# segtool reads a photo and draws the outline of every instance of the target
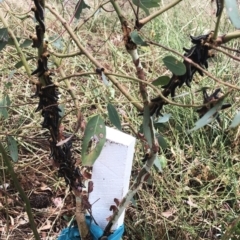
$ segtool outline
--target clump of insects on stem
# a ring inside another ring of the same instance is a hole
[[[184,47],[183,49],[185,52],[183,56],[195,63],[202,68],[208,69],[208,59],[214,57],[214,54],[210,45],[213,43],[213,34],[212,30],[209,34],[202,35],[195,37],[190,35],[191,41],[194,45],[189,49]],[[191,89],[191,83],[195,74],[197,73],[201,76],[204,76],[203,71],[190,63],[189,61],[185,60],[183,62],[186,68],[186,73],[180,76],[173,74],[168,84],[164,85],[162,88],[164,89],[162,93],[166,98],[169,94],[174,100],[176,88],[180,88],[185,84]],[[151,115],[156,114],[156,116],[160,115],[160,112],[166,103],[161,97],[157,97],[151,100]],[[210,108],[214,106],[212,101],[214,98],[214,103],[219,99],[218,95],[220,91],[218,88],[212,95],[208,96],[205,90],[203,93],[204,100],[203,103],[206,104],[212,102],[212,104],[209,104]],[[197,111],[201,117],[210,109],[206,107],[201,108],[203,109]],[[220,109],[224,109],[231,106],[230,104],[226,104]],[[220,121],[218,116],[216,120]]]
[[[33,42],[32,47],[37,48],[39,53],[39,57],[37,63],[37,68],[30,75],[35,75],[39,78],[39,83],[36,88],[36,92],[34,96],[39,98],[39,103],[35,111],[36,112],[40,111],[43,118],[42,127],[48,129],[50,133],[49,140],[51,152],[50,157],[53,159],[54,163],[58,168],[58,176],[64,178],[67,185],[74,189],[81,190],[83,186],[82,180],[82,176],[78,167],[75,166],[76,160],[73,158],[71,150],[72,146],[72,141],[71,139],[62,145],[57,147],[57,142],[64,140],[64,135],[60,129],[61,118],[60,113],[61,111],[58,105],[58,96],[59,94],[58,87],[53,83],[52,78],[53,73],[49,70],[48,65],[48,60],[50,56],[48,49],[48,42],[43,40],[45,31],[44,14],[44,9],[39,0],[34,0],[35,6],[31,9],[34,13],[35,18],[38,23],[35,28],[36,34],[35,36],[30,36]]]

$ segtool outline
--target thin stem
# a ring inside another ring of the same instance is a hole
[[[71,75],[65,76],[58,80],[58,82],[60,82],[70,78],[83,76],[96,75],[98,74],[95,72],[84,72],[82,73],[78,73]]]
[[[151,84],[151,82],[146,81],[139,79],[128,76],[113,73],[109,73],[106,75],[112,75],[123,78],[126,78],[133,81],[137,82],[141,82],[147,85],[153,89],[156,93],[156,95],[159,95],[166,103],[177,106],[181,107],[185,107],[187,108],[191,107],[198,108],[204,106],[205,106],[205,104],[203,105],[186,104],[177,103],[165,97],[162,93],[159,88]]]
[[[222,9],[221,7],[220,12],[221,13],[219,13],[215,27],[213,38],[213,39],[217,39],[216,38],[218,34],[219,27],[222,14],[224,7],[224,0],[220,0],[221,2]]]
[[[65,58],[77,56],[82,54],[82,52],[80,51],[78,51],[66,54],[61,54],[53,51],[49,51],[51,54],[59,58]]]
[[[218,38],[221,38],[221,43],[219,44],[223,43],[226,43],[236,38],[239,38],[240,36],[240,30],[236,30],[236,31],[229,33],[226,34],[221,37]]]
[[[139,21],[139,25],[142,26],[143,26],[150,21],[157,17],[163,13],[176,5],[182,1],[183,0],[177,0],[169,4],[163,8],[148,16],[147,17],[140,20]]]
[[[210,45],[210,47],[224,54],[233,59],[237,61],[240,61],[240,58],[232,55],[226,51],[221,49],[218,47],[216,47],[212,45]]]
[[[98,5],[95,11],[89,16],[85,19],[84,18],[83,23],[79,24],[75,27],[73,31],[75,31],[73,32],[77,31],[90,19],[97,13],[97,10],[98,12],[100,8],[103,8],[104,10],[103,6],[108,3],[109,3],[109,0],[105,2]]]
[[[126,20],[122,13],[120,6],[116,3],[118,2],[114,0],[110,0],[110,1],[116,12],[118,16],[121,23],[121,25],[122,23],[123,25]]]

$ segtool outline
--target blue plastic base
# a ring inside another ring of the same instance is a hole
[[[77,225],[72,227],[70,227],[63,229],[59,237],[58,236],[58,240],[81,240]],[[86,216],[86,222],[90,230],[93,240],[98,240],[103,234],[103,230],[98,226],[92,223],[90,216]],[[110,235],[107,239],[110,240],[120,240],[124,232],[124,225],[122,225]]]

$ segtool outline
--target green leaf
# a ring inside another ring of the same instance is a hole
[[[169,83],[170,79],[168,76],[162,76],[158,78],[151,83],[155,86],[161,85],[161,86],[165,85]]]
[[[217,116],[216,114],[221,108],[223,104],[223,100],[225,99],[221,99],[218,103],[205,114],[204,114],[202,118],[201,118],[195,123],[195,127],[189,130],[188,131],[189,134],[191,132],[199,129],[213,121],[216,117]]]
[[[10,45],[15,45],[15,44],[12,38],[9,38],[7,44]],[[16,37],[18,38],[16,38],[18,42],[22,39],[20,38]]]
[[[100,154],[106,140],[106,128],[104,122],[104,120],[98,115],[93,117],[92,117],[87,124],[84,134],[82,146],[82,165],[85,166],[92,166]]]
[[[234,128],[238,126],[240,123],[240,112],[237,112],[233,120],[232,121],[231,126],[230,124],[230,128]]]
[[[63,49],[64,46],[63,39],[62,37],[59,37],[59,35],[56,35],[52,36],[48,39],[51,40],[51,45],[57,49],[59,50]]]
[[[185,65],[174,57],[172,56],[167,56],[163,58],[163,61],[166,67],[173,73],[178,76],[180,76],[184,74],[185,74],[186,70],[186,69]]]
[[[0,31],[0,51],[7,45],[9,36],[8,33],[7,28],[1,28]]]
[[[231,21],[235,28],[240,29],[240,19],[239,8],[238,4],[239,5],[237,0],[225,0],[225,5],[227,14],[229,17]]]
[[[0,40],[3,41],[8,42],[8,39],[9,37],[7,28],[1,28],[0,31]]]
[[[8,43],[0,40],[0,52],[3,48],[4,50],[4,48],[7,44]]]
[[[23,40],[25,41],[20,45],[21,48],[25,48],[29,47],[32,43],[32,40],[28,39]]]
[[[23,65],[23,63],[24,62],[20,61],[16,63],[15,66],[17,69],[21,68]]]
[[[159,145],[162,149],[163,150],[167,149],[168,146],[166,141],[163,137],[163,136],[160,135],[157,137]]]
[[[147,15],[149,15],[149,11],[148,8],[160,7],[159,6],[159,4],[160,0],[133,0],[133,4],[140,7]]]
[[[154,162],[154,166],[156,167],[158,171],[162,173],[164,168],[166,167],[167,163],[167,159],[162,155],[159,157],[157,156]]]
[[[164,114],[163,116],[159,117],[157,121],[154,123],[163,123],[168,122],[171,116],[171,114]]]
[[[5,95],[6,105],[9,107],[11,103],[9,95],[5,94],[7,95]]]
[[[150,110],[148,105],[146,106],[144,106],[143,119],[143,132],[145,139],[146,137],[147,143],[148,143],[150,148],[152,147],[152,136],[150,126],[151,123],[152,125],[152,118],[150,116]]]
[[[7,107],[9,102],[8,101],[8,100],[6,96],[2,96],[4,97],[0,100],[0,118],[2,115],[4,119],[7,119],[8,118],[8,114]]]
[[[15,66],[17,69],[21,68],[23,65],[23,63],[24,62],[20,61],[16,63]],[[35,59],[35,57],[29,57],[25,59],[28,61],[32,59]]]
[[[76,3],[75,12],[75,18],[79,19],[83,9],[88,8],[90,9],[90,6],[87,5],[84,1],[85,0],[79,0],[77,4]]]
[[[133,42],[138,45],[143,46],[148,46],[148,44],[144,41],[143,40],[139,35],[137,30],[134,30],[134,31],[130,33],[130,36]]]
[[[59,112],[60,117],[62,118],[64,116],[65,112],[65,105],[62,104],[58,105],[58,106],[61,111],[62,112]]]
[[[112,124],[117,127],[120,131],[122,130],[121,126],[121,122],[117,111],[114,106],[110,103],[109,102],[107,106],[108,114],[109,118]]]
[[[10,154],[11,157],[14,162],[17,162],[18,160],[18,148],[16,140],[11,136],[7,136],[7,141],[8,147]]]

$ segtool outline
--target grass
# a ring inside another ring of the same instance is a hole
[[[239,214],[239,178],[240,174],[239,153],[239,135],[236,130],[229,130],[228,127],[238,106],[239,93],[235,91],[226,101],[233,103],[233,107],[220,115],[224,124],[222,128],[215,122],[208,126],[190,134],[186,132],[193,127],[199,116],[194,109],[166,105],[163,112],[171,114],[170,121],[157,127],[169,146],[161,153],[167,158],[167,166],[161,174],[154,170],[149,180],[138,193],[133,204],[127,209],[125,221],[126,229],[124,239],[134,240],[145,239],[179,240],[196,239],[218,239]],[[0,131],[0,140],[5,143],[6,134],[12,134],[18,142],[19,150],[19,161],[13,165],[20,183],[30,199],[37,195],[43,195],[50,199],[50,204],[43,210],[33,209],[34,216],[43,239],[56,239],[60,230],[68,224],[68,220],[74,215],[74,199],[71,192],[65,192],[65,182],[57,177],[57,172],[49,159],[49,148],[45,130],[41,129],[42,116],[35,112],[38,100],[30,98],[35,89],[28,82],[24,68],[15,69],[14,65],[20,60],[13,46],[9,46],[1,51],[0,98],[7,93],[11,100],[7,119],[1,118]],[[194,1],[186,0],[151,22],[141,30],[142,35],[182,53],[182,48],[191,46],[189,35],[199,35],[207,29],[214,27],[215,18],[211,14],[210,1]],[[103,67],[120,74],[135,76],[135,69],[122,43],[121,27],[114,12],[102,12],[83,25],[77,33],[83,44],[101,63]],[[115,87],[106,88],[96,76],[71,78],[70,83],[86,119],[96,113],[103,114],[107,124],[111,125],[108,119],[106,106],[108,101],[115,105],[120,115],[126,133],[134,134],[128,126],[138,131],[142,120],[135,109]],[[0,185],[10,184],[9,188],[0,190],[0,239],[32,239],[31,233],[23,207],[17,204],[17,200],[22,203],[2,162],[0,172]],[[169,53],[160,48],[150,46],[139,50],[147,75],[147,79],[152,80],[162,75],[171,75],[160,60]],[[238,83],[239,70],[238,63],[218,52],[216,57],[210,61],[209,71],[218,77],[234,84]],[[191,94],[178,98],[177,102],[202,104],[202,94],[194,94],[197,89],[208,86],[210,92],[220,86],[212,80],[197,74],[190,90],[185,86],[177,90],[177,94],[187,92]],[[63,122],[67,132],[72,132],[76,121],[74,105],[63,81],[60,85],[61,101],[67,115]],[[82,71],[94,71],[95,69],[84,55],[64,59],[60,67],[67,75]],[[8,14],[8,22],[19,38],[28,38],[34,23],[29,19],[22,22]],[[48,37],[64,32],[62,28],[49,13],[47,13]],[[141,101],[137,84],[127,79],[119,79],[119,82],[125,85],[127,90],[137,101]],[[137,171],[142,167],[143,150],[140,143],[137,143],[133,172]],[[81,134],[79,133],[73,147],[76,160],[80,163],[79,157]],[[221,26],[220,32],[231,31],[232,27],[225,17]],[[74,4],[69,3],[65,11],[66,18],[72,15]],[[23,50],[27,56],[36,56],[36,52],[30,47]],[[133,16],[126,2],[123,8],[130,20]],[[64,33],[61,41],[64,47],[69,43],[68,35]],[[69,52],[79,51],[72,41],[69,46]],[[55,75],[54,79],[61,78],[59,69],[53,66]],[[227,45],[237,48],[239,43],[236,39]],[[57,209],[56,202],[58,198],[65,203]],[[35,68],[36,60],[29,60],[31,69]],[[150,98],[155,96],[154,90],[149,89]],[[27,10],[28,6],[23,5],[21,11]],[[223,92],[227,91],[226,87],[221,86]],[[162,6],[169,1],[161,1]],[[10,229],[5,228],[8,221]],[[52,49],[61,53],[61,49]],[[105,7],[111,9],[110,4]],[[237,233],[234,239],[238,239]]]

